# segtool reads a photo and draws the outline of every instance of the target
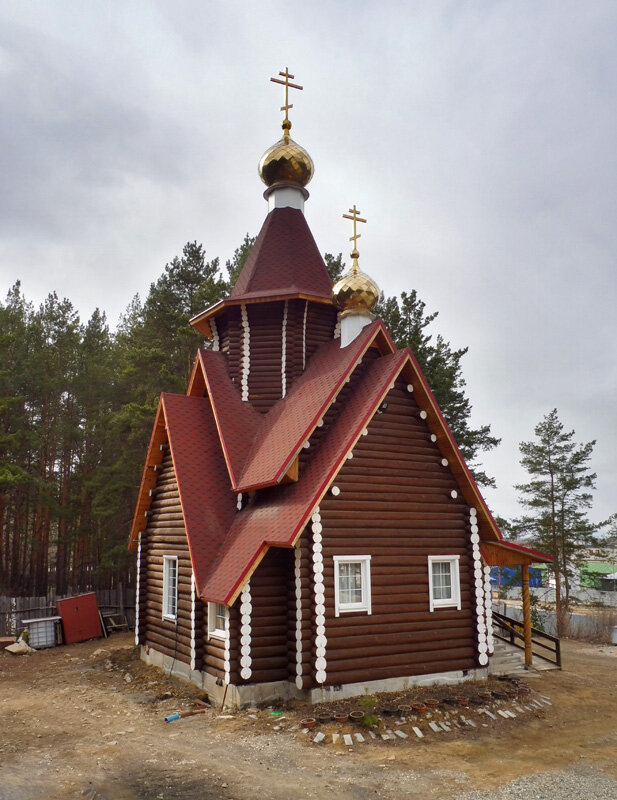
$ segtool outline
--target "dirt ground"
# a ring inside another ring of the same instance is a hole
[[[587,645],[570,641],[563,642],[564,669],[527,677],[533,694],[500,704],[506,710],[544,695],[552,702],[506,720],[496,714],[500,702],[486,705],[498,719],[479,714],[475,708],[459,710],[477,723],[437,734],[428,729],[428,719],[414,720],[426,736],[418,740],[408,724],[386,721],[386,727],[406,730],[410,738],[391,741],[372,740],[364,729],[365,743],[332,744],[330,733],[361,731],[350,724],[321,726],[327,735],[324,743],[312,743],[319,726],[304,734],[300,722],[308,709],[284,709],[281,716],[272,716],[273,708],[222,714],[213,709],[166,724],[166,715],[195,707],[198,690],[139,662],[130,634],[115,634],[113,638],[42,651],[26,657],[0,652],[0,799],[5,800],[84,798],[91,800],[198,800],[279,800],[335,797],[339,800],[397,799],[409,797],[446,800],[472,790],[492,790],[517,777],[583,765],[587,771],[617,779],[617,647]],[[445,711],[433,712],[433,721],[447,719]]]

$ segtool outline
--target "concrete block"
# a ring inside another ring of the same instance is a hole
[[[315,736],[313,740],[314,743],[319,743],[323,741],[326,738],[324,733],[320,731]]]
[[[498,719],[497,718],[492,712],[486,709],[485,708],[484,713],[494,720]]]
[[[465,724],[466,724],[471,727],[477,727],[476,723],[474,722],[470,719],[465,719]]]
[[[371,738],[375,740],[378,738],[376,734],[371,730],[369,730],[369,734]]]
[[[441,722],[440,725],[443,730],[447,732],[450,732],[451,730],[451,726],[448,724],[444,722]]]
[[[348,746],[352,746],[353,744],[353,740],[351,735],[349,734],[344,734],[343,736],[344,744]]]
[[[506,719],[508,719],[509,715],[503,710],[502,709],[498,709],[497,712],[499,715]]]
[[[365,742],[365,738],[364,737],[360,732],[357,732],[353,734],[353,735],[357,742],[361,743]]]
[[[432,721],[430,722],[429,723],[429,727],[435,732],[441,732],[442,729],[439,726],[436,722]]]
[[[406,739],[408,738],[408,734],[407,734],[402,731],[398,729],[397,728],[394,732],[395,735],[402,739]]]
[[[420,729],[416,726],[412,726],[412,729],[418,738],[422,738],[425,736],[424,735]]]
[[[332,744],[337,744],[340,738],[340,734],[336,733],[334,734],[332,734]]]

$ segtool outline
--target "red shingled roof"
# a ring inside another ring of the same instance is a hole
[[[164,393],[161,397],[165,418],[170,448],[176,476],[197,588],[204,586],[209,566],[216,555],[234,518],[236,511],[236,499],[230,489],[210,402],[208,398],[197,398]]]
[[[240,301],[248,298],[293,293],[313,295],[327,299],[331,298],[332,282],[326,270],[325,265],[302,211],[291,208],[276,208],[269,213],[230,295],[230,300]]]
[[[216,317],[228,307],[242,303],[264,302],[270,300],[300,298],[323,304],[332,304],[332,282],[302,211],[291,208],[275,208],[268,215],[229,297],[215,304],[191,319],[189,324],[209,338],[211,334],[210,319]]]
[[[258,412],[248,403],[242,401],[237,386],[233,384],[228,373],[226,356],[219,352],[199,350],[196,367],[201,367],[206,388],[211,400],[218,433],[229,473],[232,487],[236,490],[245,464],[249,447],[263,424],[263,415]]]
[[[209,398],[162,393],[147,458],[130,541],[134,549],[140,531],[146,528],[145,512],[151,503],[150,489],[156,485],[156,475],[153,466],[162,460],[159,445],[168,440],[175,472],[197,588],[204,586],[208,568],[218,552],[236,513],[235,495],[231,491]]]
[[[232,383],[226,367],[226,358],[221,352],[199,351],[196,368],[201,368],[203,381],[211,398],[216,422],[233,490],[243,492],[278,484],[330,405],[369,347],[377,342],[382,352],[393,352],[395,347],[381,320],[377,320],[364,328],[357,338],[345,348],[340,348],[340,340],[332,340],[322,345],[311,358],[304,373],[296,379],[287,396],[279,401],[265,414],[258,413],[247,403],[241,401],[237,386]],[[196,383],[195,371],[190,384],[201,387],[202,382]]]
[[[144,527],[143,511],[149,504],[148,490],[153,484],[153,465],[159,460],[158,445],[167,431],[179,488],[185,523],[198,589],[203,599],[230,604],[269,546],[291,546],[345,458],[401,370],[413,386],[417,402],[427,413],[427,422],[460,487],[467,503],[476,507],[482,540],[502,541],[502,537],[468,469],[415,358],[409,349],[392,353],[393,344],[380,320],[367,327],[347,348],[341,348],[339,339],[325,344],[312,357],[304,374],[298,378],[288,396],[280,400],[266,415],[260,415],[240,399],[237,388],[230,380],[223,353],[202,351],[193,378],[191,385],[208,391],[209,398],[163,394],[148,455],[131,537],[135,544],[138,530]],[[332,427],[325,434],[297,483],[277,484],[300,447],[308,439],[335,396],[371,344],[378,343],[382,356],[369,365]],[[235,509],[235,492],[249,487],[248,481],[271,486],[239,514]]]
[[[367,369],[353,395],[346,404],[336,421],[327,432],[297,483],[280,486],[269,491],[266,496],[236,515],[216,562],[210,572],[202,593],[204,599],[227,604],[231,603],[269,546],[292,546],[342,464],[408,358],[409,351],[400,351],[376,360]]]
[[[332,402],[369,347],[379,335],[382,349],[392,352],[395,348],[381,320],[377,320],[364,328],[355,340],[344,348],[340,348],[340,340],[333,340],[321,346],[310,360],[305,371],[294,383],[284,401],[276,403],[264,417],[258,434],[248,454],[238,487],[242,491],[273,485],[281,480],[290,465],[314,430]]]

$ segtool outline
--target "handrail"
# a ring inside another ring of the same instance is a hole
[[[561,660],[560,640],[559,638],[531,626],[532,643],[543,649],[548,651],[552,657],[536,652],[532,653],[537,657],[554,664],[560,669],[562,665]],[[495,632],[496,636],[504,641],[508,641],[514,646],[524,650],[524,633],[522,629],[523,622],[494,611],[492,615],[493,621],[497,628],[507,632],[508,637],[502,636]],[[546,644],[538,639],[544,639],[552,644]],[[522,644],[515,640],[518,638],[522,640]]]

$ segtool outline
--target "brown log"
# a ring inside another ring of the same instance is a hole
[[[349,683],[362,683],[374,680],[383,680],[391,678],[407,676],[436,674],[449,671],[459,671],[476,668],[475,661],[471,656],[454,661],[434,661],[415,664],[410,664],[407,669],[398,666],[382,666],[378,668],[368,667],[364,664],[358,669],[354,669],[332,673],[327,670],[327,676],[326,685],[337,685]]]
[[[417,665],[433,661],[447,662],[451,652],[453,661],[459,661],[468,659],[473,660],[475,656],[475,648],[472,644],[466,647],[457,645],[453,647],[442,647],[431,650],[424,650],[414,653],[391,654],[389,653],[382,655],[376,652],[359,656],[355,654],[349,658],[340,657],[334,662],[326,654],[327,662],[327,672],[330,677],[344,671],[349,671],[355,664],[366,669],[375,669]]]
[[[157,631],[149,629],[146,632],[146,641],[154,645],[155,649],[161,650],[161,648],[166,648],[166,654],[173,656],[177,649],[178,659],[190,664],[191,648],[186,643],[179,640],[176,647],[175,639],[170,639],[163,636]]]
[[[381,656],[391,655],[416,654],[421,653],[432,648],[440,648],[444,640],[448,641],[449,647],[474,647],[474,637],[469,626],[468,630],[440,632],[428,632],[411,636],[402,634],[385,639],[378,634],[371,637],[356,637],[351,635],[335,639],[335,645],[331,645],[329,638],[326,653],[328,663],[355,658],[361,660],[370,648],[370,653]]]
[[[290,677],[286,666],[276,669],[259,669],[253,670],[251,677],[248,682],[249,684],[260,683],[267,683],[286,680],[290,680]]]
[[[211,653],[207,649],[204,653],[203,660],[204,663],[209,670],[214,668],[224,674],[224,660]]]

